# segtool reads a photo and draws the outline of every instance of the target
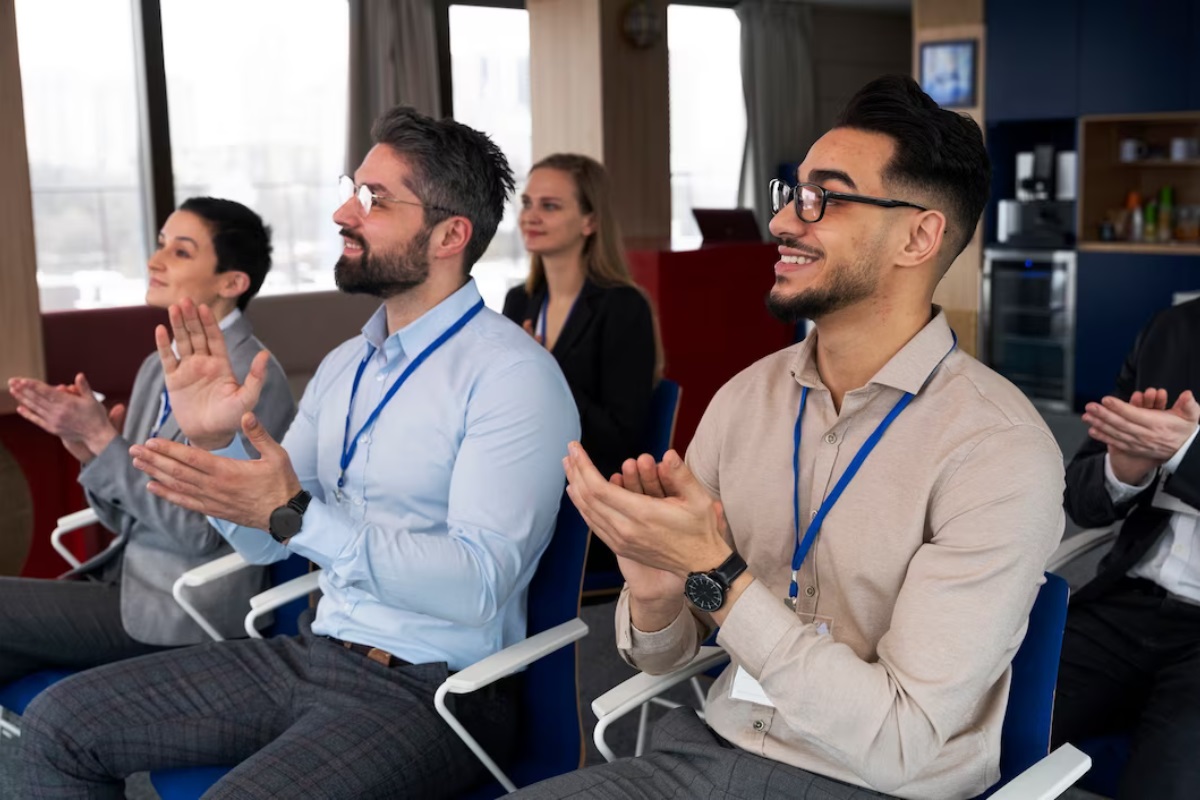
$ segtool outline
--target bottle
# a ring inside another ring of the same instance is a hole
[[[1158,241],[1164,243],[1171,241],[1173,229],[1173,194],[1172,187],[1168,185],[1162,188],[1160,195],[1157,232],[1158,232]]]
[[[1129,241],[1142,243],[1144,234],[1144,222],[1140,196],[1137,192],[1131,192],[1127,202],[1127,207],[1130,212],[1130,220]]]
[[[1157,241],[1158,204],[1156,200],[1152,198],[1147,203],[1144,210],[1143,236],[1142,241],[1149,243]]]

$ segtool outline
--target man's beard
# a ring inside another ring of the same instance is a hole
[[[872,295],[878,284],[879,276],[874,266],[877,259],[873,253],[865,253],[844,267],[837,267],[826,261],[827,278],[825,285],[808,288],[794,295],[784,295],[781,290],[786,284],[786,279],[777,276],[776,284],[766,297],[766,305],[771,314],[781,321],[792,325],[806,319],[815,320],[845,308]],[[781,240],[784,246],[820,257],[824,256],[788,240]]]
[[[365,294],[386,300],[423,284],[428,278],[430,266],[427,250],[433,228],[427,226],[418,231],[404,248],[398,252],[374,254],[364,240],[350,231],[342,230],[341,235],[362,245],[362,253],[355,262],[342,254],[335,266],[335,283],[341,291],[351,294]]]

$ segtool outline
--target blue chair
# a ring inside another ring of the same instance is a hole
[[[566,647],[586,635],[588,628],[578,617],[582,582],[589,532],[574,505],[563,495],[555,531],[530,584],[528,595],[528,638],[454,674],[436,691],[435,704],[439,714],[476,754],[495,778],[465,795],[470,800],[484,800],[581,767],[585,755],[577,687],[577,647]],[[504,773],[446,708],[446,694],[466,694],[525,668],[516,759]],[[152,771],[150,780],[163,800],[195,800],[233,767],[205,767]],[[270,591],[276,599],[256,604],[260,610],[289,598],[286,585]],[[315,572],[295,582],[306,597]]]
[[[176,599],[208,634],[217,640],[222,638],[212,627],[187,601],[187,590],[219,578],[249,565],[234,552],[187,572],[177,580],[173,592]],[[17,714],[22,714],[35,697],[50,686],[78,671],[71,669],[47,669],[30,674],[0,687],[0,706]],[[298,556],[270,566],[269,578],[272,585],[277,585],[291,580],[308,569],[309,562]],[[291,606],[277,612],[276,624],[271,633],[293,633],[297,631],[296,621],[307,602],[300,598]],[[5,722],[3,726],[5,735],[18,735],[19,731]]]
[[[1030,800],[1057,797],[1090,767],[1090,759],[1070,745],[1065,745],[1050,754],[1050,726],[1069,589],[1065,580],[1048,572],[1031,611],[1027,634],[1013,661],[1011,689],[1001,737],[1001,781],[979,797],[995,800]],[[668,675],[654,676],[639,674],[597,698],[592,706],[598,720],[594,735],[597,747],[609,762],[616,757],[604,740],[605,731],[616,720],[649,702],[668,689],[727,661],[729,656],[719,647],[705,646],[687,666]]]
[[[652,394],[650,422],[643,451],[660,461],[672,445],[681,398],[681,386],[671,379],[662,378]],[[620,591],[625,581],[618,569],[585,572],[583,594],[585,600],[603,601],[614,598]]]
[[[1083,740],[1073,744],[1092,759],[1094,767],[1079,781],[1080,788],[1107,797],[1114,797],[1117,793],[1118,784],[1132,749],[1132,733],[1117,733]],[[1082,531],[1064,540],[1050,560],[1049,569],[1059,571],[1075,560],[1111,546],[1116,539],[1119,531],[1118,524],[1108,527]]]

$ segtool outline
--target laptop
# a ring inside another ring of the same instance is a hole
[[[733,242],[763,242],[762,236],[752,209],[747,208],[725,209],[710,209],[694,208],[692,212],[703,238],[703,246]]]

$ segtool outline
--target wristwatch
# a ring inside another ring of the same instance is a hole
[[[284,505],[277,508],[270,514],[268,531],[273,538],[280,543],[284,543],[301,530],[303,516],[312,498],[309,492],[301,490]]]
[[[701,611],[713,612],[723,607],[730,586],[748,567],[743,558],[735,551],[720,565],[711,571],[690,573],[686,578],[684,592],[686,599]]]

